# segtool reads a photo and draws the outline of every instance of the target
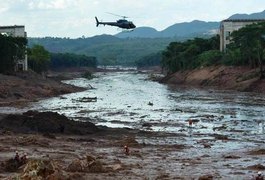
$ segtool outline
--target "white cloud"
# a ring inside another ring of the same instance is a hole
[[[194,20],[215,21],[219,21],[228,17],[236,13],[249,13],[260,12],[264,10],[265,4],[265,0],[241,0],[243,1],[235,0],[163,0],[115,0],[0,0],[0,25],[7,25],[18,24],[25,25],[29,36],[63,36],[80,37],[81,35],[90,36],[103,33],[110,34],[114,34],[118,33],[117,28],[108,26],[96,27],[94,17],[97,16],[100,20],[109,21],[115,21],[120,18],[106,13],[107,12],[131,17],[128,19],[132,21],[138,26],[148,26],[156,28],[158,30],[162,30],[173,24],[183,22],[188,22]]]
[[[73,7],[71,6],[75,4],[75,1],[71,0],[34,0],[36,1],[32,1],[28,3],[29,8],[32,9],[40,9],[44,10],[57,9],[66,9],[71,7]]]

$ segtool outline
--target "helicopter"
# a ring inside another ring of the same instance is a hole
[[[123,29],[133,29],[137,27],[132,23],[134,22],[130,21],[129,21],[125,19],[129,17],[117,15],[112,13],[108,13],[116,16],[122,17],[124,19],[120,19],[115,22],[99,22],[97,17],[95,17],[96,21],[96,25],[97,27],[101,24],[105,26],[106,25],[112,26],[116,26]]]

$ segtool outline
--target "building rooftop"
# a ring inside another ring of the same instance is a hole
[[[12,26],[0,26],[0,29],[4,29],[13,28],[24,28],[26,26],[22,25],[16,25]]]
[[[265,19],[226,19],[221,22],[252,22],[265,21]]]

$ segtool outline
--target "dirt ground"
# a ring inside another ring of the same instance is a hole
[[[181,135],[140,132],[125,130],[113,130],[91,135],[85,135],[81,136],[52,134],[18,134],[10,132],[1,132],[0,143],[0,164],[1,162],[0,175],[0,179],[11,179],[11,177],[35,177],[32,174],[35,169],[40,179],[70,179],[116,179],[194,179],[250,179],[260,171],[264,171],[265,167],[261,164],[254,163],[258,158],[263,159],[264,164],[265,147],[242,149],[224,154],[218,153],[218,150],[213,147],[220,142],[229,144],[229,140],[220,138],[210,139],[204,139],[198,142],[200,149],[196,144],[189,146],[177,143],[161,145],[143,142],[144,139],[153,138],[169,138],[176,137],[180,139],[188,137]],[[27,164],[20,167],[12,172],[5,169],[7,160],[15,157],[15,151],[18,151],[20,155],[26,152],[28,156]],[[128,155],[124,148],[125,144],[129,149]],[[46,168],[47,173],[42,175],[41,171]],[[40,165],[45,161],[47,165]],[[200,135],[195,135],[194,139]],[[35,167],[30,169],[29,166]],[[39,164],[34,166],[35,163]]]
[[[53,112],[43,112],[29,111],[21,115],[0,115],[0,179],[7,179],[17,178],[24,179],[47,179],[51,180],[56,179],[100,179],[181,179],[250,179],[256,175],[258,171],[265,171],[264,160],[265,150],[264,139],[256,140],[256,142],[242,138],[238,139],[234,138],[230,135],[223,135],[218,133],[210,134],[192,133],[192,126],[187,126],[189,133],[173,133],[157,132],[134,130],[126,128],[114,129],[101,126],[97,127],[91,123],[85,124],[81,122],[70,121],[67,117]],[[16,150],[20,157],[27,153],[27,161],[15,161]],[[227,150],[221,150],[227,146],[233,146],[238,147]],[[63,125],[63,132],[61,128]]]
[[[169,84],[182,84],[203,87],[216,87],[219,89],[225,89],[243,91],[247,91],[261,93],[265,93],[265,80],[259,80],[259,69],[251,69],[248,67],[241,67],[219,66],[210,66],[212,67],[207,67],[190,71],[186,71],[178,72],[164,78],[161,82]]]
[[[29,71],[29,72],[22,73],[14,75],[6,75],[0,74],[0,107],[7,106],[23,106],[27,103],[32,101],[36,101],[42,98],[46,98],[56,96],[63,94],[76,92],[84,90],[83,88],[73,86],[61,83],[62,82],[51,79],[48,79],[38,74]]]

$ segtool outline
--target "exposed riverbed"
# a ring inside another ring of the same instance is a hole
[[[148,126],[150,130],[172,132],[182,131],[186,127],[188,118],[190,118],[196,121],[193,132],[204,133],[213,133],[213,128],[224,126],[231,130],[243,130],[241,128],[248,131],[248,134],[257,134],[262,133],[261,123],[265,120],[265,96],[257,94],[228,91],[206,90],[181,87],[172,87],[147,80],[148,74],[139,74],[131,72],[115,72],[113,73],[101,73],[97,74],[98,77],[91,80],[81,79],[70,80],[64,82],[77,86],[88,88],[91,86],[95,88],[83,92],[70,94],[40,101],[31,105],[30,109],[45,111],[56,111],[64,114],[77,120],[83,120],[87,117],[91,118],[93,122],[99,125],[106,125],[112,127],[119,127],[142,128]],[[91,102],[85,98],[96,98],[98,99]],[[242,123],[242,127],[234,126]]]
[[[81,79],[77,79],[65,81],[66,83],[87,88],[93,87],[94,88],[78,93],[68,94],[58,97],[43,100],[33,103],[28,107],[16,111],[36,110],[41,111],[54,111],[65,115],[76,120],[84,121],[88,120],[98,125],[102,125],[112,127],[125,127],[150,131],[158,131],[168,135],[146,136],[136,136],[136,140],[141,144],[158,145],[170,145],[169,150],[165,147],[159,149],[154,157],[145,157],[151,162],[153,158],[161,160],[161,169],[172,178],[180,173],[183,177],[189,177],[189,172],[194,177],[207,173],[221,178],[236,177],[240,179],[248,177],[256,171],[261,169],[250,169],[251,166],[259,164],[265,164],[264,157],[264,153],[255,153],[255,150],[260,150],[265,152],[265,132],[264,128],[265,118],[265,96],[259,94],[230,91],[207,90],[183,87],[172,87],[147,80],[148,74],[139,74],[132,72],[111,72],[109,73],[99,73],[95,75],[98,77],[91,80]],[[2,108],[2,112],[14,112],[14,109],[6,108]],[[188,119],[192,119],[193,123],[191,128],[188,124]],[[145,171],[152,176],[153,171]],[[171,149],[176,145],[176,149]]]

